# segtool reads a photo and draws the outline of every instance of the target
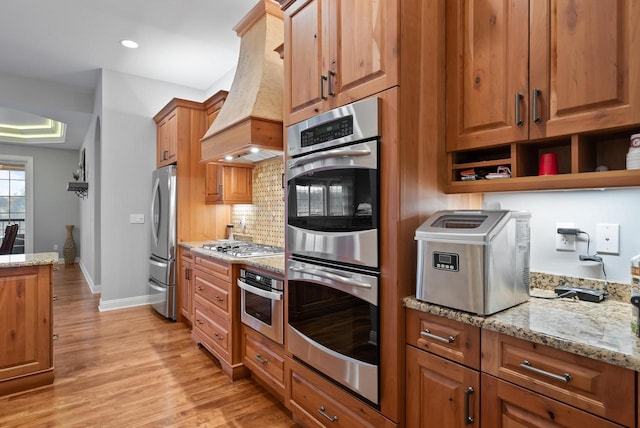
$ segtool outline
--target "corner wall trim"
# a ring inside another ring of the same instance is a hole
[[[151,296],[146,295],[142,296],[139,296],[120,299],[115,299],[106,301],[101,298],[98,308],[100,312],[110,311],[115,310],[147,305],[151,304],[150,297]]]
[[[81,260],[79,262],[79,266],[84,277],[89,287],[92,294],[101,294],[102,289],[101,285],[98,285],[94,284],[93,279],[83,264]],[[64,259],[59,259],[59,263],[64,263]]]

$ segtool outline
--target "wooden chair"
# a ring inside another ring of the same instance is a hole
[[[11,254],[15,241],[19,227],[18,223],[13,225],[9,225],[6,227],[4,237],[0,246],[0,255]]]

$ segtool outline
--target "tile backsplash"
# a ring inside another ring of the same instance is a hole
[[[244,233],[252,236],[254,242],[284,247],[285,216],[284,209],[284,192],[283,185],[284,161],[282,156],[257,163],[253,170],[253,205],[233,205],[232,210],[232,219],[235,233]],[[245,224],[244,230],[240,225],[244,217]]]

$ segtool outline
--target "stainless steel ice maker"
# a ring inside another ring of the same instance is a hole
[[[482,315],[488,315],[516,305],[527,300],[529,296],[530,213],[502,210],[450,210],[437,212],[416,230],[415,237],[418,247],[416,297],[427,302]]]

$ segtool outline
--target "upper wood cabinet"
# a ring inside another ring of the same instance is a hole
[[[177,109],[171,112],[157,123],[157,153],[156,157],[157,161],[157,168],[176,163],[177,159],[178,136],[177,133]]]
[[[230,204],[252,204],[252,166],[236,166],[208,163],[206,167],[205,192],[205,203]]]
[[[586,0],[582,1],[560,0],[506,2],[494,0],[476,1],[459,0],[447,2],[447,74],[453,78],[447,79],[447,151],[491,146],[511,142],[572,134],[640,123],[639,91],[640,61],[633,52],[640,39],[632,30],[640,17],[640,7],[629,0]]]
[[[370,2],[347,2],[335,0],[298,0],[285,11],[285,124],[293,124],[322,112],[369,96],[398,84],[398,7],[398,1]]]
[[[182,157],[183,162],[189,162],[191,155],[191,141],[195,138],[199,138],[204,132],[203,109],[202,103],[179,99],[172,99],[159,113],[154,116],[157,128],[156,140],[157,152],[157,168],[172,164],[178,163],[178,159]]]

